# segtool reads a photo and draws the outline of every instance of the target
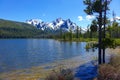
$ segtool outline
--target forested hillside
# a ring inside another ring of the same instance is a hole
[[[0,38],[29,38],[30,36],[30,38],[39,36],[39,35],[43,33],[41,30],[37,29],[33,26],[25,23],[12,21],[0,19]]]

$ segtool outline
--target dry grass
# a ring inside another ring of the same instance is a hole
[[[49,76],[47,76],[45,80],[74,80],[74,76],[72,70],[68,69],[61,69],[58,71],[53,70]]]
[[[43,80],[46,76],[46,75],[50,73],[49,69],[48,72],[46,69],[46,71],[41,68],[31,68],[33,69],[20,70],[12,72],[6,73],[4,73],[0,74],[0,80]]]
[[[99,66],[99,70],[98,71],[99,75],[98,76],[98,80],[120,80],[120,51],[119,53],[120,49],[115,49],[117,52],[117,54],[113,55],[110,60],[109,64],[104,64]]]
[[[1,73],[0,74],[0,80],[44,80],[48,74],[49,75],[51,73],[53,73],[52,69],[53,71],[53,69],[57,71],[59,71],[59,70],[61,67],[65,69],[65,68],[69,69],[73,69],[79,66],[80,65],[81,65],[89,61],[90,60],[86,61],[88,60],[81,60],[81,57],[80,59],[81,56],[78,56],[70,59],[58,61],[55,62],[50,64],[46,64],[42,66],[33,67],[31,68],[18,70],[9,72]],[[49,68],[46,68],[47,67]]]
[[[99,72],[98,79],[99,80],[115,80],[115,75],[116,71],[114,67],[110,65],[106,64],[102,65],[101,65],[98,72]]]

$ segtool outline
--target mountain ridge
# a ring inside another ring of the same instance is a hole
[[[65,20],[64,20],[61,18],[57,18],[57,19],[51,22],[45,22],[39,19],[34,19],[26,20],[26,23],[30,24],[38,28],[39,29],[44,30],[42,31],[47,30],[49,30],[56,31],[61,29],[68,32],[71,30],[73,31],[71,32],[75,32],[75,30],[76,30],[78,25],[77,25],[69,19]]]
[[[0,19],[0,38],[52,38],[52,37],[60,35],[61,31],[64,32],[62,33],[69,32],[71,30],[73,32],[75,32],[77,27],[78,26],[69,19],[65,20],[64,20],[60,18],[57,19],[51,22],[43,22],[42,20],[34,19],[28,20],[25,22],[12,21],[10,20]],[[81,30],[83,30],[80,27],[78,28]]]
[[[22,22],[12,21],[10,20],[0,19],[0,38],[25,38],[34,37],[41,33],[42,31],[37,29],[33,26],[29,24]]]

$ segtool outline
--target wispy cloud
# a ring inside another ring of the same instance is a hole
[[[87,19],[88,21],[94,19],[96,17],[92,15],[87,15],[86,17],[86,21]]]
[[[82,16],[78,16],[78,20],[81,21],[83,20],[83,17]]]

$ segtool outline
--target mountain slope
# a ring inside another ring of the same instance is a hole
[[[40,34],[41,32],[41,31],[37,29],[33,26],[25,23],[12,21],[0,19],[0,38],[21,38],[34,37]]]
[[[61,29],[68,32],[71,30],[74,32],[76,31],[77,27],[78,26],[69,19],[65,20],[61,19],[63,18],[59,18],[54,21],[50,22],[43,22],[42,20],[36,19],[27,20],[26,23],[30,24],[37,27],[39,29],[44,31],[48,30],[53,31],[57,31]]]

